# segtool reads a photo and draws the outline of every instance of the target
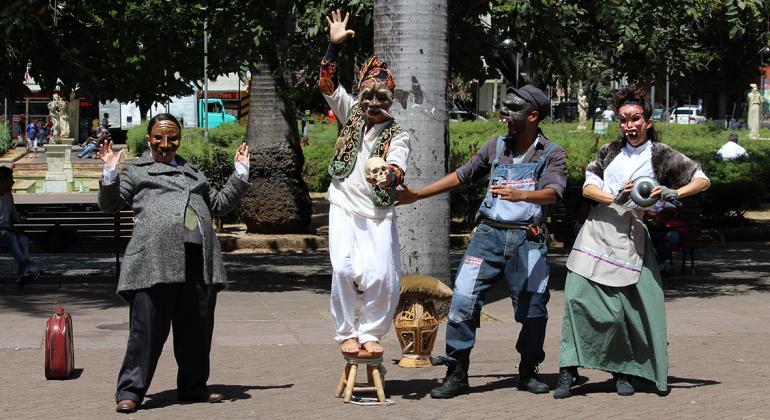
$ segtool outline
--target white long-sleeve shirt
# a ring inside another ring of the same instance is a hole
[[[374,205],[372,199],[374,189],[372,185],[365,180],[364,175],[366,162],[369,158],[376,139],[389,122],[374,125],[368,129],[364,127],[362,131],[363,140],[353,169],[347,177],[341,180],[333,179],[327,193],[326,197],[329,202],[360,216],[375,219],[383,219],[395,217],[394,207],[381,208]],[[405,130],[391,139],[390,146],[384,159],[387,163],[394,164],[406,171],[410,145],[409,135]],[[331,96],[323,95],[335,114],[340,121],[346,122],[356,100],[340,85]]]
[[[586,179],[583,186],[584,188],[588,185],[595,185],[603,191],[615,196],[620,190],[624,188],[627,181],[636,179],[643,176],[655,178],[654,171],[652,165],[652,142],[648,141],[636,148],[627,143],[621,151],[610,163],[604,171],[604,180],[592,172],[586,171],[585,175]],[[708,178],[702,170],[698,169],[692,177],[702,178],[710,182]],[[640,207],[630,199],[624,206],[631,208],[639,208],[650,209],[651,207]]]
[[[737,143],[732,141],[728,141],[717,151],[717,155],[723,160],[732,160],[737,159],[741,157],[748,156],[746,149],[741,146]]]

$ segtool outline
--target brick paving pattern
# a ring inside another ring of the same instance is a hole
[[[0,325],[4,326],[0,339],[0,418],[18,419],[189,418],[260,418],[269,419],[365,417],[370,418],[604,418],[770,418],[770,364],[767,360],[770,338],[770,244],[727,244],[699,252],[695,275],[675,275],[665,278],[670,347],[669,394],[663,397],[646,388],[631,397],[617,397],[606,373],[581,369],[589,383],[576,388],[574,398],[556,401],[549,395],[535,395],[515,390],[517,355],[513,346],[520,327],[514,321],[509,301],[500,287],[493,291],[470,363],[471,393],[451,400],[432,400],[428,395],[445,368],[407,369],[388,363],[385,386],[394,406],[368,407],[346,404],[332,395],[344,363],[331,339],[332,329],[328,314],[329,264],[327,254],[227,254],[225,258],[233,285],[219,296],[212,361],[211,390],[224,393],[226,401],[215,404],[177,404],[174,391],[176,368],[169,339],[142,410],[129,416],[115,414],[113,400],[116,375],[124,353],[128,313],[126,305],[114,294],[113,265],[109,255],[102,258],[42,255],[36,259],[48,271],[39,283],[19,290],[13,283],[14,262],[4,253],[0,261]],[[63,304],[74,316],[77,378],[66,381],[44,380],[42,338],[45,321],[55,304]],[[551,315],[546,342],[546,358],[540,374],[552,387],[556,383],[566,254],[557,250],[553,256]],[[393,331],[384,342],[388,361],[400,354]],[[444,343],[442,329],[434,354],[442,353]],[[462,255],[454,252],[453,262]]]

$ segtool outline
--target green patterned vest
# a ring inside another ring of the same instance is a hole
[[[363,109],[357,102],[352,108],[350,115],[343,127],[335,144],[334,154],[328,168],[328,172],[332,178],[339,180],[346,178],[355,166],[362,139],[361,133],[366,121]],[[384,159],[389,148],[391,139],[402,131],[400,127],[395,121],[391,120],[390,124],[385,127],[375,140],[370,157],[380,157]],[[381,208],[392,206],[395,201],[395,191],[391,189],[383,189],[373,184],[374,192],[372,198],[374,205]]]

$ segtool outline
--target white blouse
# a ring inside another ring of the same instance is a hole
[[[627,181],[636,179],[643,176],[655,178],[655,176],[652,165],[652,141],[647,141],[636,148],[627,143],[616,157],[611,162],[604,171],[604,180],[588,170],[585,174],[586,178],[583,188],[589,185],[595,185],[603,191],[614,196],[624,187]],[[693,176],[710,182],[708,178],[702,170],[698,169]],[[648,209],[653,206],[641,207],[630,200],[623,205],[630,208],[639,208]]]

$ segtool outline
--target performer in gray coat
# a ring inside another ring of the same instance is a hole
[[[174,351],[178,366],[177,391],[179,401],[202,402],[217,402],[223,395],[209,392],[206,385],[209,375],[209,357],[213,329],[216,294],[226,284],[226,274],[218,241],[213,229],[211,216],[225,214],[235,208],[240,198],[248,189],[249,150],[245,144],[240,146],[235,155],[235,172],[220,192],[213,188],[201,172],[176,153],[181,141],[181,125],[172,114],[158,114],[149,121],[146,138],[151,151],[126,166],[123,172],[119,173],[118,165],[123,152],[113,153],[111,142],[101,145],[99,155],[105,165],[99,195],[99,208],[108,213],[116,212],[129,205],[134,211],[134,231],[126,250],[118,284],[118,293],[130,303],[130,330],[126,355],[119,373],[116,396],[116,412],[133,413],[141,403],[148,389],[170,327],[174,328]]]

